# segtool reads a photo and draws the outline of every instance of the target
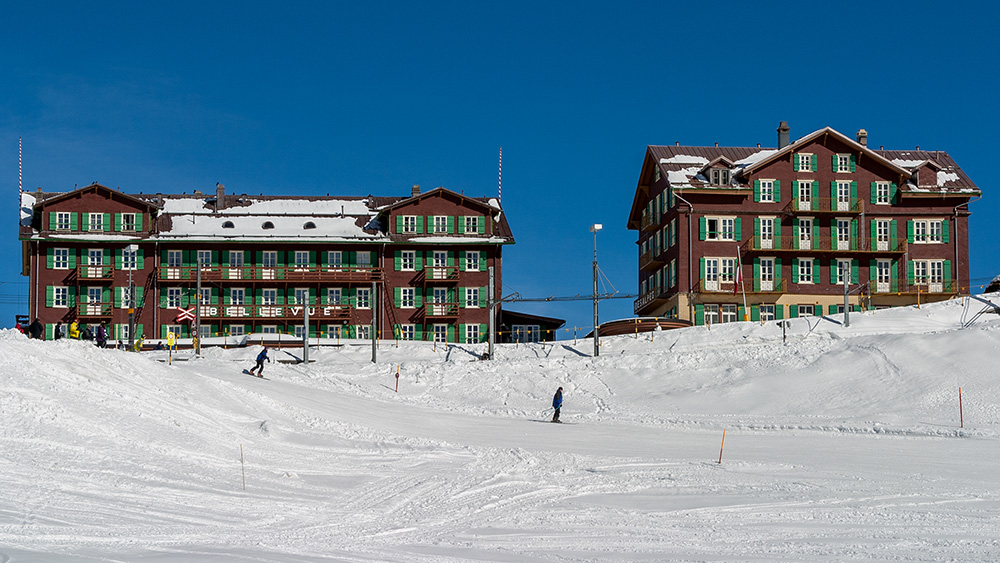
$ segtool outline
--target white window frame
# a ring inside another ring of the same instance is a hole
[[[774,226],[776,219],[775,217],[760,217],[758,222],[759,226],[760,246],[761,249],[772,249],[774,246]]]
[[[125,232],[133,232],[137,231],[136,213],[121,213],[121,230]]]
[[[400,324],[399,327],[399,339],[406,341],[411,341],[415,340],[416,332],[415,325],[411,324]]]
[[[339,305],[343,304],[343,288],[336,287],[338,288],[327,288],[327,304],[332,306]]]
[[[759,199],[761,203],[774,203],[774,179],[760,179],[760,186]]]
[[[478,216],[465,216],[464,227],[464,234],[479,234],[479,229],[478,229],[480,217]]]
[[[259,327],[259,331],[264,334],[277,334],[278,330],[277,329],[277,325],[264,325]]]
[[[447,234],[448,230],[448,216],[444,215],[438,215],[432,216],[433,234]]]
[[[837,153],[837,173],[850,173],[850,153]]]
[[[271,269],[276,268],[278,262],[277,258],[278,252],[273,250],[265,250],[261,252],[261,264],[260,264],[262,268]]]
[[[172,324],[168,325],[163,325],[163,329],[165,334],[164,338],[171,333],[173,333],[176,339],[181,338],[182,332],[182,326],[178,324]]]
[[[69,308],[69,286],[53,286],[53,308]]]
[[[852,260],[850,259],[838,258],[833,261],[837,269],[836,284],[842,286],[844,282],[845,269],[846,271],[847,279],[850,280],[852,265]]]
[[[356,309],[371,309],[371,288],[357,288],[356,293]]]
[[[480,292],[480,288],[476,287],[467,287],[465,293],[464,299],[465,303],[465,308],[479,308]]]
[[[799,162],[798,165],[798,172],[812,172],[812,161],[813,153],[798,153]]]
[[[705,241],[731,241],[735,240],[735,216],[706,216],[706,228]],[[715,231],[710,227],[714,221],[716,227]]]
[[[814,217],[799,217],[799,249],[811,249],[813,246],[813,233]]]
[[[209,288],[203,287],[201,290],[201,294],[198,301],[200,306],[211,306],[212,290],[209,286]],[[123,298],[125,294],[123,290]]]
[[[59,230],[61,231],[70,230],[72,225],[71,213],[67,212],[56,212],[56,223],[53,228],[53,230]]]
[[[230,288],[230,306],[241,306],[246,305],[246,289],[241,287],[237,288]],[[237,295],[239,297],[237,300]]]
[[[261,290],[261,305],[266,306],[273,306],[277,304],[277,296],[278,290],[275,288],[265,288]]]
[[[327,324],[326,327],[326,338],[337,339],[341,339],[343,326],[338,324]]]
[[[166,308],[175,308],[181,306],[182,292],[182,288],[176,287],[169,287],[165,289],[167,294],[166,299]]]
[[[761,304],[759,307],[759,317],[762,322],[772,321],[775,320],[775,304]]]
[[[245,332],[245,325],[241,324],[231,324],[227,325],[228,335],[231,336],[243,336]]]
[[[131,304],[131,286],[126,285],[121,288],[121,296],[120,304],[119,308],[124,309],[128,309]]]
[[[294,288],[293,293],[294,297],[293,297],[295,305],[302,305],[309,306],[309,288],[300,288]]]
[[[69,270],[69,248],[53,248],[53,269],[65,270]]]
[[[943,243],[943,220],[928,220],[927,223],[928,227],[927,231],[927,242],[932,244]]]
[[[465,324],[465,344],[476,344],[481,342],[480,328],[480,324]]]
[[[481,251],[466,251],[466,270],[471,271],[477,271],[480,269]]]
[[[309,267],[309,251],[304,251],[298,250],[294,252],[294,267],[295,271],[307,271]]]
[[[799,304],[798,307],[799,313],[799,317],[816,316],[816,308],[814,304]]]
[[[125,271],[136,271],[138,263],[138,249],[130,245],[122,249],[122,256],[121,269]]]
[[[731,172],[729,169],[720,167],[715,167],[711,169],[710,176],[710,181],[711,185],[720,186],[727,186],[730,184],[731,176]]]
[[[833,223],[836,230],[835,245],[836,246],[835,250],[851,250],[851,224],[852,218],[838,217],[833,220]]]
[[[711,325],[718,324],[719,320],[719,306],[716,304],[705,304],[704,309],[704,315],[705,325]]]
[[[734,304],[720,304],[720,323],[730,323],[738,321],[738,305]]]
[[[813,278],[814,258],[799,258],[798,263],[799,270],[798,281],[799,284],[814,284],[817,282]]]
[[[211,250],[196,250],[196,258],[198,266],[203,270],[207,269],[211,267]]]
[[[415,301],[416,289],[412,287],[404,287],[400,289],[400,308],[407,309],[411,309],[415,308]]]
[[[87,251],[87,266],[104,266],[104,250],[100,248],[88,248]]]
[[[402,218],[403,233],[410,234],[416,233],[417,219],[416,215],[403,215]]]
[[[400,250],[400,271],[415,271],[415,265],[416,251],[410,250]]]
[[[875,182],[876,196],[876,205],[891,205],[891,191],[889,182]]]
[[[244,250],[229,250],[229,268],[240,268],[244,267]]]
[[[369,269],[373,266],[371,252],[369,251],[357,251],[356,254],[356,261],[357,259],[356,267],[363,269]]]
[[[339,269],[343,267],[343,256],[342,251],[327,251],[327,262],[328,268],[333,269]]]
[[[88,213],[88,231],[103,231],[104,229],[103,213]]]

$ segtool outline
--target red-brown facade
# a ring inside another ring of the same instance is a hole
[[[864,130],[853,140],[827,127],[778,148],[649,146],[627,227],[638,231],[640,295],[633,306],[637,315],[677,317],[700,324],[747,319],[764,320],[843,311],[846,278],[850,308],[883,307],[946,299],[969,290],[968,203],[981,192],[944,151],[896,151],[868,149]]]

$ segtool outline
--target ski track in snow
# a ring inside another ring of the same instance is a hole
[[[11,331],[0,332],[0,472],[0,561],[665,561],[920,561],[1000,559],[1000,495],[994,486],[998,464],[999,382],[994,375],[1000,320],[989,319],[959,331],[963,303],[959,301],[853,316],[849,329],[823,318],[795,319],[784,344],[777,326],[746,323],[604,338],[599,358],[588,357],[591,341],[499,346],[495,361],[474,361],[482,347],[379,343],[380,364],[371,364],[368,344],[316,350],[311,365],[268,364],[267,382],[238,373],[252,363],[256,349],[206,350],[203,358],[164,364],[165,355],[99,350],[83,342],[32,342]],[[565,387],[564,425],[540,424],[557,386]],[[958,428],[957,386],[964,389],[965,428]],[[723,464],[718,463],[723,429],[727,431]]]

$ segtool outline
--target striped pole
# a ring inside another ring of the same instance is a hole
[[[498,203],[502,201],[502,146],[499,150],[498,175]]]

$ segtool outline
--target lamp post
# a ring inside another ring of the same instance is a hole
[[[604,227],[600,224],[593,224],[590,229],[594,236],[593,282],[593,305],[594,327],[593,333],[594,353],[594,357],[599,356],[599,336],[598,292],[598,273],[597,250],[597,233]]]

